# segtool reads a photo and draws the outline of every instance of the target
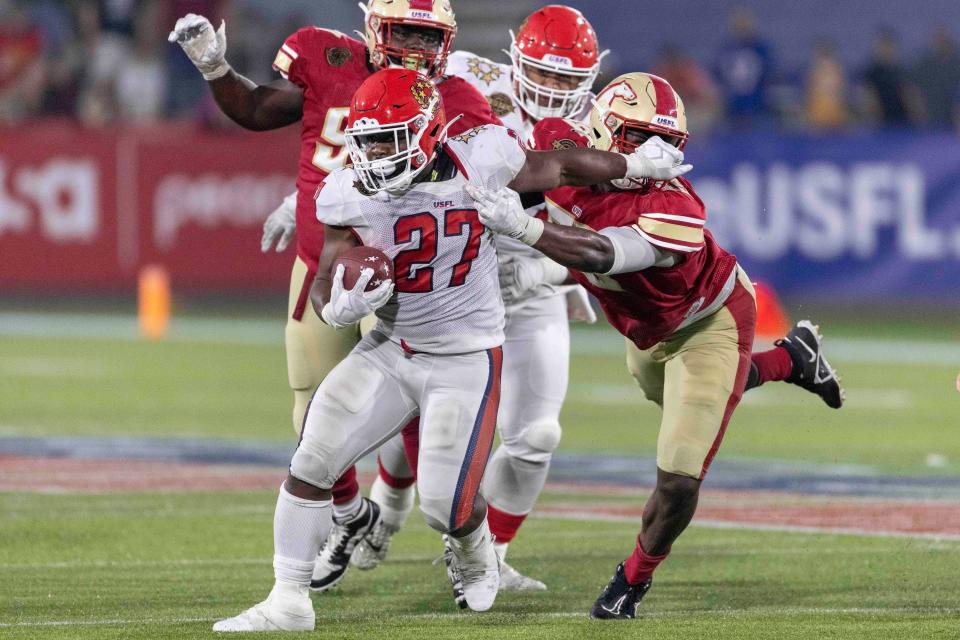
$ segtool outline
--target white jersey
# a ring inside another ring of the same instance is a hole
[[[489,102],[493,111],[501,120],[505,126],[517,132],[524,141],[529,140],[536,122],[530,119],[519,106],[515,95],[513,79],[513,68],[511,64],[497,63],[469,52],[455,51],[449,55],[446,70],[447,74],[462,77],[477,89]],[[522,242],[502,235],[496,240],[500,260],[507,261],[528,258],[542,258],[543,254]],[[511,309],[531,299],[552,295],[569,290],[545,284],[529,290],[522,298],[512,305]],[[547,214],[543,204],[526,209],[528,215],[545,219]],[[584,119],[589,112],[591,102],[587,100],[582,111],[574,116],[575,120]]]
[[[475,204],[464,188],[468,182],[499,191],[510,183],[525,163],[525,151],[511,130],[495,125],[484,125],[447,140],[433,169],[435,181],[418,182],[400,196],[382,192],[368,196],[356,189],[356,174],[348,166],[330,173],[316,197],[318,220],[327,225],[351,228],[364,245],[378,248],[395,262],[396,293],[386,305],[377,311],[378,330],[411,350],[439,354],[467,353],[500,346],[504,339],[504,310],[498,282],[496,249],[492,233],[480,223]]]

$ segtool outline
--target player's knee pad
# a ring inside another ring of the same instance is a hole
[[[448,499],[425,498],[421,495],[420,497],[419,506],[421,512],[428,525],[435,530],[444,533],[449,532],[449,525],[452,500]]]
[[[529,424],[516,436],[512,437],[506,436],[501,432],[502,444],[511,457],[534,462],[549,462],[560,441],[562,434],[562,428],[556,420],[540,420]]]
[[[325,446],[317,441],[303,439],[293,456],[290,466],[290,474],[299,480],[323,489],[331,489],[342,472],[336,468],[336,452],[333,448]]]

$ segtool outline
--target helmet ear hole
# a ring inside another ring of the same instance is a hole
[[[438,134],[440,127],[440,123],[437,123],[433,128],[430,133],[429,135],[430,137],[434,137]]]

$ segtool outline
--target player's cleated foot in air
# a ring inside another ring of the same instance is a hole
[[[361,498],[362,504],[357,514],[348,520],[339,521],[335,518],[329,535],[318,557],[310,585],[310,589],[319,592],[327,591],[337,585],[343,578],[349,566],[351,557],[361,539],[371,531],[379,520],[379,506],[366,498]]]
[[[500,572],[499,559],[493,548],[492,540],[488,537],[471,549],[458,548],[457,541],[448,536],[444,536],[444,560],[449,580],[453,589],[455,601],[460,608],[466,608],[480,612],[489,610],[494,602],[500,585]]]
[[[400,529],[378,520],[371,531],[358,543],[350,561],[351,565],[361,570],[372,570],[383,562],[389,549],[393,537]]]
[[[266,600],[234,617],[218,621],[213,626],[214,632],[252,632],[275,631],[312,631],[315,627],[315,612],[306,587],[296,587],[292,585],[283,593],[279,593],[276,585]]]
[[[774,343],[787,349],[793,363],[793,373],[787,381],[811,392],[818,396],[831,408],[840,408],[845,400],[845,394],[839,376],[823,355],[823,339],[818,327],[809,320],[801,320],[790,330],[786,336]]]
[[[634,585],[629,584],[624,573],[624,564],[620,563],[617,567],[613,577],[594,604],[590,612],[590,617],[597,619],[635,619],[637,606],[649,589],[652,583],[652,579],[648,579],[640,584]]]
[[[500,591],[544,591],[548,588],[544,583],[540,581],[522,574],[506,562],[501,560],[500,569]]]

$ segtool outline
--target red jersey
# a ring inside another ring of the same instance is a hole
[[[708,310],[730,292],[735,280],[736,257],[722,249],[704,227],[706,216],[705,207],[688,181],[680,178],[649,191],[616,191],[602,192],[589,187],[562,187],[545,194],[552,213],[558,222],[586,227],[596,231],[611,227],[629,227],[657,248],[679,254],[680,262],[672,267],[653,267],[635,272],[612,275],[593,274],[570,270],[573,277],[598,299],[609,322],[641,349],[647,349],[666,338],[691,317]],[[533,143],[538,150],[583,145],[586,139],[559,118],[542,120],[534,130]]]
[[[345,164],[349,158],[344,137],[351,97],[362,82],[376,70],[368,62],[366,46],[360,41],[333,30],[309,27],[298,31],[287,38],[278,52],[273,67],[284,77],[301,88],[304,97],[300,153],[297,186],[298,193],[296,215],[298,256],[303,259],[311,273],[315,272],[323,241],[323,226],[317,219],[313,197],[318,187],[329,173]],[[451,126],[449,133],[455,135],[479,125],[500,123],[486,99],[466,81],[457,77],[443,77],[436,82],[449,121],[462,113],[463,117]]]

